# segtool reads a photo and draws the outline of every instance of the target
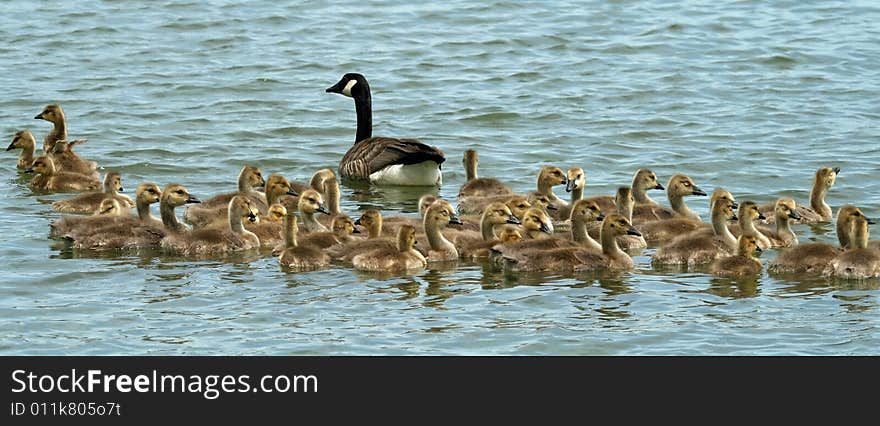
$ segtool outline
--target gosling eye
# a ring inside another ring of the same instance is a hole
[[[184,191],[182,190],[177,190],[176,192],[175,190],[176,194],[180,195],[184,195]]]

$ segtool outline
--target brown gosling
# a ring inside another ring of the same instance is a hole
[[[693,195],[700,196],[706,196],[707,194],[695,184],[692,178],[683,174],[675,174],[670,179],[666,187],[667,197],[672,209],[647,205],[641,205],[637,204],[633,213],[633,221],[638,225],[656,220],[664,220],[672,218],[683,218],[701,221],[701,218],[686,205],[684,197]]]
[[[150,211],[150,205],[159,202],[161,197],[161,190],[156,184],[148,183],[143,183],[138,186],[136,193],[137,217],[126,216],[109,225],[98,227],[83,233],[79,228],[74,232],[67,233],[65,237],[72,239],[74,248],[98,250],[140,248],[147,247],[158,247],[161,240],[166,234],[162,222],[153,216]]]
[[[259,212],[248,197],[241,195],[236,195],[229,201],[228,224],[228,229],[205,228],[182,233],[170,233],[163,238],[160,244],[163,249],[185,255],[219,254],[260,248],[259,238],[253,233],[244,228],[242,221],[243,217],[252,222],[257,220]]]
[[[88,234],[99,228],[117,223],[122,220],[126,215],[126,210],[123,209],[117,200],[113,199],[104,199],[90,216],[67,216],[49,223],[50,231],[50,236],[65,236],[70,233],[79,233]]]
[[[751,236],[755,238],[759,248],[764,249],[776,247],[771,240],[755,227],[755,222],[767,218],[761,213],[757,204],[751,201],[745,201],[739,206],[738,217],[738,224],[730,226],[731,233],[737,236],[741,235],[746,236]]]
[[[798,239],[795,233],[791,230],[790,225],[792,219],[797,220],[802,219],[796,210],[796,204],[794,200],[790,198],[780,198],[777,202],[774,210],[775,224],[775,230],[765,227],[759,228],[759,231],[763,234],[770,240],[773,247],[790,247],[798,244]]]
[[[711,225],[691,218],[686,218],[682,217],[656,221],[640,224],[639,229],[642,233],[645,240],[653,244],[663,244],[679,236],[687,234],[698,230],[705,235],[712,235],[714,231]],[[729,191],[717,187],[710,197],[710,213],[716,201],[722,199],[730,202],[734,210],[739,207],[734,197]],[[734,224],[729,227],[734,236],[738,235],[734,230],[738,225]]]
[[[572,208],[570,219],[572,224],[570,239],[562,237],[556,234],[549,238],[527,239],[515,244],[505,244],[493,246],[492,251],[504,257],[510,257],[514,258],[527,251],[546,250],[564,247],[580,247],[598,252],[602,249],[601,245],[589,235],[587,228],[592,223],[600,223],[605,218],[595,200],[583,199],[576,202]],[[531,228],[541,226],[531,219],[528,224],[524,225],[526,233]]]
[[[308,184],[304,184],[300,182],[291,181],[290,184],[294,191],[298,194],[310,189],[312,189],[318,192],[324,196],[325,187],[324,183],[327,179],[336,177],[336,175],[332,169],[327,168],[323,169],[320,169],[313,173]],[[298,211],[299,195],[294,196],[283,196],[280,200],[289,211]]]
[[[648,206],[661,207],[659,203],[649,197],[647,190],[664,190],[665,188],[659,181],[656,174],[651,170],[646,168],[642,168],[637,170],[634,176],[630,187],[634,198],[636,206]],[[595,196],[588,199],[596,201],[602,210],[603,214],[607,215],[616,212],[615,196]]]
[[[363,212],[361,216],[354,222],[354,225],[363,227],[366,231],[366,238],[353,239],[350,241],[337,244],[327,248],[327,253],[334,259],[349,263],[357,255],[364,252],[379,248],[388,247],[395,247],[396,242],[391,238],[383,237],[383,218],[380,211],[374,209],[370,209]]]
[[[124,191],[121,180],[121,173],[112,171],[106,173],[103,184],[103,191],[83,194],[66,199],[54,202],[52,206],[54,210],[62,213],[83,214],[87,214],[94,211],[97,206],[104,200],[110,198],[116,199],[123,208],[131,208],[135,207],[135,203],[131,198],[126,195],[118,193]]]
[[[633,197],[631,187],[620,187],[616,192],[614,201],[616,206],[616,213],[620,214],[632,223],[632,216],[635,205],[635,198]],[[623,235],[618,237],[618,245],[624,250],[647,248],[646,234],[644,230],[640,228],[639,230],[642,235]],[[598,238],[601,226],[601,222],[592,222],[588,227],[591,237]]]
[[[438,200],[429,207],[423,219],[423,228],[430,247],[426,259],[430,262],[438,262],[455,260],[459,258],[459,254],[454,244],[447,240],[441,231],[445,227],[450,224],[462,224],[451,204],[444,200]]]
[[[823,274],[827,272],[833,260],[845,250],[851,247],[853,222],[859,217],[865,216],[860,209],[851,205],[845,205],[838,210],[837,219],[835,225],[839,246],[823,242],[814,242],[796,245],[780,252],[778,256],[768,264],[768,272],[775,274],[790,274],[794,273]]]
[[[325,201],[325,207],[328,211],[327,215],[320,216],[318,219],[325,227],[330,227],[332,222],[333,218],[343,215],[340,204],[341,202],[341,192],[337,177],[333,176],[323,180],[324,189],[322,193],[321,193]]]
[[[404,225],[400,227],[397,236],[397,246],[392,250],[380,248],[355,256],[352,261],[355,268],[360,270],[376,272],[400,272],[423,268],[427,266],[427,260],[422,254],[413,248],[414,244],[416,240],[415,236],[416,232],[415,227],[408,225]]]
[[[53,152],[56,141],[66,140],[68,136],[66,118],[63,110],[59,104],[50,104],[43,108],[42,112],[36,115],[33,119],[41,119],[49,122],[53,124],[53,129],[45,136],[43,148],[44,154],[49,154]]]
[[[22,130],[15,133],[11,142],[5,151],[10,151],[16,149],[21,149],[22,151],[18,158],[17,164],[17,168],[22,169],[28,169],[33,162],[36,148],[36,142],[32,133],[27,130]]]
[[[314,190],[306,190],[300,194],[299,199],[298,206],[302,222],[302,230],[307,233],[314,232],[327,231],[326,227],[315,219],[315,213],[329,214],[325,207],[322,195]]]
[[[551,212],[551,217],[555,220],[564,220],[569,218],[571,214],[571,206],[578,201],[583,198],[583,193],[586,183],[586,175],[583,169],[579,167],[571,167],[566,173],[567,182],[566,185],[565,190],[571,194],[570,201],[568,204],[558,206],[558,210]]]
[[[73,152],[73,148],[77,145],[85,143],[85,139],[71,141],[61,140],[56,142],[51,153],[49,155],[53,160],[59,170],[79,173],[98,178],[99,174],[97,170],[97,163],[93,161],[85,160]]]
[[[315,232],[306,235],[300,239],[301,243],[305,245],[310,245],[324,249],[335,246],[338,244],[344,244],[354,239],[353,235],[360,233],[355,226],[352,219],[344,215],[334,216],[331,222],[331,226],[329,231]]]
[[[527,239],[545,238],[553,234],[554,232],[552,221],[545,211],[534,207],[527,210],[523,217],[521,226],[524,232],[523,236]]]
[[[699,230],[677,237],[658,249],[652,257],[652,264],[658,265],[686,265],[690,266],[709,263],[718,258],[731,255],[735,252],[737,245],[736,239],[729,231],[727,221],[736,218],[733,208],[733,203],[728,200],[720,199],[715,204],[711,212],[713,235],[708,235]]]
[[[558,208],[568,204],[567,202],[556,196],[552,189],[553,186],[560,185],[566,185],[568,181],[566,173],[562,171],[559,167],[551,166],[545,166],[540,169],[537,180],[537,192],[548,196],[551,204]]]
[[[245,228],[249,231],[254,233],[259,239],[261,248],[273,248],[283,244],[283,223],[284,217],[288,214],[286,209],[281,203],[275,203],[270,206],[266,215],[261,216],[261,219],[253,223],[245,223]]]
[[[617,237],[623,235],[638,235],[639,233],[626,218],[618,214],[614,213],[605,217],[600,234],[601,246],[602,248],[600,252],[580,247],[565,247],[547,250],[528,251],[514,258],[506,258],[505,266],[521,271],[565,271],[582,272],[608,270],[625,270],[633,268],[634,264],[630,256],[620,249],[617,243]]]
[[[523,240],[522,234],[516,227],[510,226],[505,226],[499,233],[499,239],[502,244],[514,244]]]
[[[266,179],[264,193],[266,201],[270,207],[274,205],[284,207],[286,213],[286,206],[282,202],[282,197],[286,197],[292,195],[298,195],[292,188],[288,180],[282,176],[277,174],[272,174]],[[193,214],[193,218],[200,214],[203,217],[213,216],[213,221],[200,227],[214,227],[225,228],[227,221],[227,212],[228,210],[226,206],[213,207],[213,212],[209,213],[204,210],[201,212]],[[266,212],[261,212],[261,218],[265,219],[270,217],[270,213],[267,208]],[[283,219],[284,213],[279,218],[276,213],[275,218],[279,224]],[[277,238],[281,241],[280,233]]]
[[[183,186],[178,184],[168,184],[163,188],[160,200],[160,216],[166,232],[171,233],[183,233],[189,230],[183,223],[179,222],[175,214],[174,209],[187,204],[202,203],[199,199],[189,193],[187,189]]]
[[[409,224],[417,228],[417,229],[421,227],[423,217],[428,207],[440,198],[434,195],[426,194],[419,198],[418,204],[419,216],[417,217],[397,215],[380,218],[387,226],[386,230],[389,235],[395,235],[400,226],[404,224]],[[478,229],[478,227],[473,228]]]
[[[147,223],[161,228],[162,223],[150,214],[149,205],[153,203],[158,202],[161,192],[157,185],[149,183],[143,183],[137,187],[136,196],[136,204],[138,215],[137,219],[127,214],[129,209],[120,203],[120,218],[103,224],[96,224],[87,228],[81,227],[72,227],[68,224],[76,223],[76,218],[70,217],[63,218],[50,224],[50,236],[64,236],[70,239],[77,240],[85,236],[98,232],[102,232],[104,227],[110,225],[124,227],[130,227],[140,223]],[[114,198],[106,198],[103,202]],[[96,209],[100,209],[100,204]]]
[[[469,149],[464,151],[463,163],[466,174],[466,182],[461,186],[458,194],[458,198],[473,196],[482,197],[504,195],[513,195],[513,191],[498,180],[493,178],[479,178],[477,171],[478,161],[477,150]]]
[[[485,210],[480,221],[480,232],[471,231],[459,233],[458,235],[453,236],[452,241],[462,258],[481,258],[489,256],[491,247],[501,242],[496,234],[496,228],[502,225],[509,224],[517,225],[521,224],[520,220],[514,216],[508,207],[503,203],[498,202],[490,204]]]
[[[53,160],[47,156],[38,156],[29,168],[25,170],[25,173],[38,173],[31,181],[29,185],[33,190],[40,191],[57,191],[82,192],[99,190],[101,182],[96,178],[78,173],[59,171],[56,168]]]
[[[253,188],[262,186],[266,183],[259,168],[251,165],[244,165],[238,176],[238,191],[220,194],[205,200],[197,206],[188,206],[183,215],[184,221],[196,228],[210,227],[212,223],[218,220],[225,220],[229,202],[234,196],[241,195],[247,197],[263,216],[267,211],[268,206],[265,194],[258,192]]]
[[[762,251],[755,236],[747,235],[741,235],[738,239],[737,251],[736,255],[717,259],[710,265],[710,271],[714,274],[719,276],[735,278],[750,276],[760,275],[763,268],[761,261],[754,257],[754,254]]]
[[[880,251],[868,247],[869,233],[869,224],[875,223],[863,215],[854,216],[852,223],[850,248],[838,256],[831,262],[826,274],[833,277],[845,279],[864,279],[880,277]]]
[[[791,222],[794,224],[825,222],[832,220],[832,210],[825,200],[825,197],[828,191],[836,182],[836,178],[840,172],[840,167],[823,167],[816,171],[810,193],[810,207],[804,206],[798,204],[795,210],[801,218]],[[775,208],[775,204],[768,204],[761,207],[762,212],[767,213],[772,212]],[[776,218],[773,216],[767,218],[768,223],[772,223]]]
[[[284,220],[284,231],[285,247],[278,257],[282,267],[300,270],[316,269],[328,265],[331,258],[318,247],[304,245],[299,245],[297,239],[299,229],[297,217],[289,211]]]

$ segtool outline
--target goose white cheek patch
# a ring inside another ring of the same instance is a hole
[[[351,91],[354,86],[356,85],[357,81],[358,80],[351,79],[353,80],[349,80],[349,81],[343,89],[342,94],[349,97],[352,97]]]

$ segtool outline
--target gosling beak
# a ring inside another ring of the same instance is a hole
[[[692,190],[692,195],[702,196],[706,196],[707,195],[704,191],[699,188],[695,186],[694,186]]]
[[[761,253],[763,252],[763,248],[762,250],[761,248],[756,246],[755,251],[757,253]]]
[[[462,225],[463,223],[457,215],[453,214],[450,216],[449,223],[452,224]]]
[[[868,224],[870,225],[871,224],[875,224],[875,223],[872,218],[865,217],[865,220],[866,218]]]
[[[286,193],[286,195],[297,196],[299,196],[299,193],[297,192],[292,188],[290,188]]]
[[[840,167],[834,167],[832,170],[834,171],[836,175],[840,173],[841,170]]]
[[[736,214],[733,214],[731,218],[729,219],[732,220],[738,220],[738,218]]]
[[[6,151],[9,151],[15,149],[14,143],[15,145],[15,141],[14,139],[6,149]]]
[[[185,202],[187,204],[197,203],[201,203],[201,200],[190,194]]]
[[[337,93],[342,94],[342,92],[344,88],[343,79],[338,82],[324,91],[327,93]]]
[[[252,211],[248,213],[248,220],[253,223],[257,222],[258,218]]]
[[[630,226],[627,230],[627,235],[629,235],[642,236],[642,235],[634,226]]]
[[[43,115],[41,114],[43,113],[41,113],[37,115],[33,118],[36,119],[44,119]]]
[[[124,192],[124,188],[123,187],[119,187],[118,190],[118,192]]]
[[[326,214],[330,214],[328,210],[327,211],[325,207],[323,204],[319,204],[318,208],[315,210],[318,212]]]
[[[540,228],[539,228],[541,232],[543,232],[547,234],[552,234],[553,232],[552,227],[551,227],[546,223],[542,222]]]
[[[570,181],[567,177],[563,176],[562,181],[559,183],[566,185],[566,188],[569,185]]]
[[[603,221],[605,219],[605,215],[604,214],[600,212],[596,220],[599,221]]]
[[[30,167],[26,169],[25,168],[24,173],[26,173],[31,174],[35,172],[33,168],[31,167]]]
[[[353,228],[352,233],[354,234],[358,234],[362,233],[356,228]]]
[[[548,204],[547,209],[548,210],[558,210],[558,208],[554,205],[551,203],[552,204]]]
[[[665,188],[662,184],[658,183],[651,189],[661,190],[665,190]]]
[[[418,245],[418,240],[413,240],[413,245]]]
[[[737,209],[739,208],[739,204],[738,203],[734,201],[732,204],[732,209]]]
[[[764,214],[759,212],[758,219],[761,220],[765,220],[766,218],[766,216],[762,215]]]
[[[792,211],[789,212],[788,217],[793,219],[798,220],[802,219],[802,218],[797,212],[792,210]]]
[[[363,226],[359,217],[358,219],[354,221],[354,225],[359,226]]]
[[[511,224],[517,224],[517,225],[521,224],[521,221],[516,217],[512,215],[509,215],[507,219],[506,223]]]
[[[569,179],[566,185],[566,189],[565,187],[566,192],[570,192],[574,189],[576,185],[576,181],[572,180]]]

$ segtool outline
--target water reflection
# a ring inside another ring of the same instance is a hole
[[[702,292],[721,297],[733,299],[749,298],[758,296],[758,291],[759,277],[729,278],[714,277],[710,279],[710,287]]]
[[[343,184],[352,190],[348,199],[354,202],[357,206],[356,210],[364,210],[372,208],[379,208],[383,210],[390,210],[405,213],[418,213],[418,200],[424,195],[439,195],[439,187],[396,187],[390,186],[386,187],[372,186],[363,182],[343,180]]]

